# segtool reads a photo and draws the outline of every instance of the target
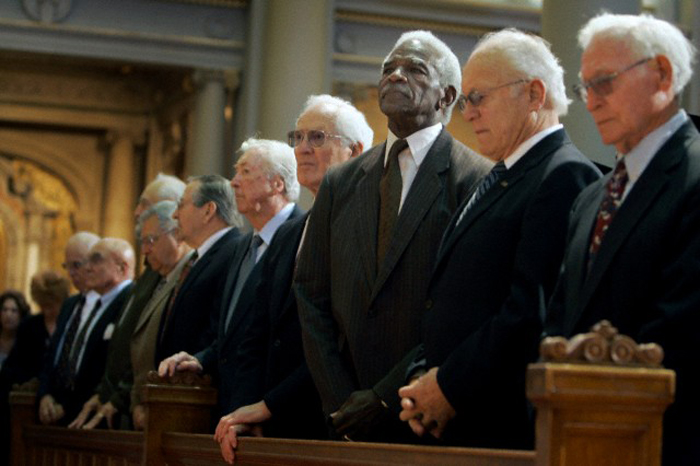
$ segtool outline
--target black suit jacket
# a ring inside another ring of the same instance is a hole
[[[239,346],[235,362],[237,373],[233,384],[232,409],[264,400],[273,417],[264,424],[265,436],[288,438],[323,438],[327,433],[319,397],[304,358],[296,301],[292,288],[292,282],[298,249],[308,214],[287,221],[279,228],[261,264],[261,278],[258,283],[252,307],[253,318]]]
[[[533,147],[504,174],[470,209],[459,224],[454,225],[462,209],[458,209],[444,237],[429,288],[424,320],[423,339],[427,368],[439,366],[438,383],[458,416],[448,424],[444,439],[449,444],[497,448],[532,448],[532,426],[528,416],[525,392],[525,374],[527,364],[537,359],[537,349],[542,328],[540,316],[553,291],[565,245],[568,214],[575,198],[583,188],[600,177],[600,172],[570,141],[562,128],[547,136]]]
[[[54,367],[54,363],[56,356],[57,347],[66,329],[66,326],[78,303],[82,295],[78,293],[67,298],[63,303],[57,319],[55,330],[50,339],[48,348],[44,357],[41,371],[39,375],[40,384],[37,394],[38,401],[45,395],[49,393],[49,380]]]
[[[399,408],[398,388],[403,384],[405,367],[399,364],[420,339],[420,328],[427,288],[441,236],[454,211],[472,192],[476,184],[491,167],[490,163],[454,139],[444,128],[433,144],[420,167],[401,209],[384,263],[377,270],[376,258],[379,205],[379,185],[384,167],[385,143],[374,147],[364,154],[328,171],[318,193],[299,260],[295,285],[307,363],[321,397],[326,415],[336,411],[354,390],[373,388],[382,399],[398,412]]]
[[[241,291],[229,325],[226,328],[226,317],[238,276],[240,266],[250,246],[253,236],[253,231],[240,237],[228,264],[228,273],[220,306],[220,319],[216,338],[212,338],[204,349],[195,355],[202,365],[205,371],[214,375],[218,381],[219,409],[223,415],[231,411],[231,397],[236,371],[235,356],[241,341],[253,315],[252,304],[255,296],[254,292],[260,278],[262,261],[267,254],[267,249],[263,254],[256,265],[250,273]],[[304,213],[296,204],[288,219],[299,217]]]
[[[546,328],[547,334],[570,336],[583,332],[602,319],[608,319],[621,332],[640,342],[655,342],[661,344],[665,352],[664,365],[677,373],[676,401],[665,414],[663,452],[665,465],[700,464],[700,425],[696,422],[700,415],[700,379],[697,371],[700,352],[696,343],[700,337],[700,134],[688,121],[665,144],[656,154],[624,200],[608,229],[589,274],[586,276],[587,251],[596,216],[609,176],[585,190],[576,202],[569,229],[569,241],[556,291],[551,303]]]
[[[114,324],[131,291],[133,284],[128,284],[112,301],[94,325],[84,343],[85,347],[80,365],[75,376],[73,389],[67,389],[56,384],[56,374],[54,366],[49,374],[48,387],[48,393],[52,395],[57,403],[61,404],[65,411],[65,416],[58,423],[66,424],[71,422],[81,410],[83,405],[95,392],[96,387],[101,379],[104,372],[108,346],[111,336],[106,334],[107,327]]]
[[[155,357],[155,366],[158,367],[160,361],[181,351],[194,354],[211,344],[216,337],[220,310],[228,271],[239,241],[239,231],[233,228],[223,236],[201,257],[197,260],[179,290],[166,325],[166,312],[163,313]]]

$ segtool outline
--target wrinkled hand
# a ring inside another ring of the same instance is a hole
[[[176,354],[165,359],[159,364],[158,373],[160,377],[173,376],[178,371],[189,371],[201,373],[203,369],[200,362],[193,356],[183,351]]]
[[[146,410],[143,404],[139,404],[134,407],[132,413],[132,419],[135,430],[141,431],[145,429],[146,419]]]
[[[115,415],[118,411],[116,407],[110,402],[107,402],[100,407],[97,412],[89,422],[83,426],[83,429],[92,429],[96,427],[102,420],[106,420],[109,429],[113,429],[113,420]]]
[[[259,424],[271,418],[272,415],[265,402],[262,400],[256,403],[238,408],[233,412],[221,418],[217,426],[214,437],[217,442],[221,443],[229,432],[230,427],[239,424]]]
[[[62,405],[58,404],[51,395],[46,395],[40,400],[39,413],[39,418],[41,423],[45,425],[54,424],[64,416],[65,412]]]
[[[235,451],[237,447],[238,437],[240,435],[244,435],[262,437],[263,435],[262,424],[237,424],[229,428],[228,432],[224,438],[220,443],[221,455],[228,464],[233,464],[235,460]]]
[[[456,414],[454,409],[444,395],[437,381],[438,368],[434,367],[410,384],[401,388],[398,393],[401,398],[402,410],[400,414],[400,419],[408,422],[414,433],[420,436],[424,435],[426,431],[437,438],[441,436],[447,424]]]
[[[386,404],[372,389],[354,391],[338,410],[330,415],[334,429],[340,435],[349,440],[359,440],[366,439],[369,435],[372,429],[388,412],[388,408]]]
[[[77,429],[82,428],[89,416],[94,412],[99,410],[101,406],[98,395],[96,394],[86,401],[78,415],[67,427]]]

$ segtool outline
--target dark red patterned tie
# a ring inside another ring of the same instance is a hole
[[[612,176],[606,185],[606,193],[598,212],[595,226],[589,247],[588,264],[588,270],[590,270],[598,252],[606,232],[616,213],[622,200],[622,196],[629,178],[627,172],[623,159],[619,159]]]
[[[178,294],[181,287],[198,257],[196,249],[188,261],[185,265],[184,265],[177,282],[170,296],[165,312],[162,317],[162,321],[160,331],[159,341],[162,341],[164,336],[171,313]]]

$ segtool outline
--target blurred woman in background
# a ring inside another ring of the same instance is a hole
[[[0,297],[0,369],[4,363],[15,343],[20,322],[28,315],[30,309],[24,296],[19,291],[11,290],[6,290]]]

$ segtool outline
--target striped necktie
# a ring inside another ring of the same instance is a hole
[[[463,219],[466,214],[478,201],[500,178],[507,170],[505,165],[502,161],[495,164],[489,173],[482,181],[475,192],[464,207],[457,220],[456,225],[458,225]]]

